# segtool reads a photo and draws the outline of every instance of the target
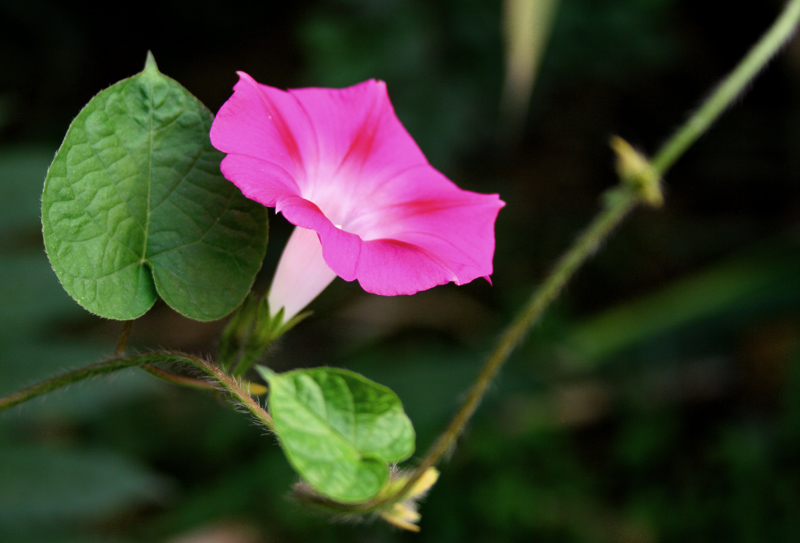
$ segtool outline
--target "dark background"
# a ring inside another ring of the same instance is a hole
[[[800,197],[800,46],[795,42],[773,62],[744,98],[668,172],[664,209],[637,211],[581,272],[504,370],[422,508],[422,534],[402,534],[380,523],[338,523],[302,507],[289,496],[294,477],[273,438],[212,397],[168,385],[135,371],[80,384],[0,415],[0,542],[73,542],[452,541],[640,542],[800,540],[800,255],[798,248]],[[248,4],[167,1],[80,9],[54,1],[0,2],[0,394],[5,394],[67,369],[98,361],[112,352],[120,325],[83,312],[61,289],[44,256],[39,223],[39,199],[46,170],[73,116],[96,92],[143,69],[147,50],[152,50],[162,72],[179,81],[215,112],[230,94],[239,69],[274,87],[345,86],[373,77],[385,80],[399,116],[434,165],[465,189],[498,193],[508,203],[499,216],[493,287],[481,280],[464,287],[445,286],[412,297],[378,298],[338,279],[313,305],[316,315],[286,336],[267,362],[277,370],[325,364],[351,368],[397,391],[416,427],[420,455],[444,426],[499,332],[598,208],[602,192],[616,183],[608,138],[617,133],[652,154],[773,21],[781,2],[753,2],[745,9],[717,0],[561,0],[522,132],[510,134],[497,115],[504,72],[499,0],[326,0]],[[195,324],[159,305],[134,326],[132,349],[171,348],[212,356],[221,323]],[[271,222],[271,243],[258,288],[265,288],[290,229],[280,216]]]

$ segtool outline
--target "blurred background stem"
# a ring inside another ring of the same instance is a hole
[[[661,203],[660,178],[675,162],[720,116],[755,78],[771,59],[787,42],[795,32],[800,16],[800,0],[791,0],[770,28],[701,106],[661,148],[650,163],[626,144],[613,145],[618,154],[618,168],[622,184],[607,193],[604,208],[561,258],[551,273],[533,293],[529,300],[502,334],[495,348],[486,361],[457,413],[395,497],[407,494],[428,470],[437,464],[453,446],[466,427],[496,375],[533,326],[539,322],[545,311],[580,267],[592,256],[603,242],[630,212],[641,202],[657,206]]]
[[[795,33],[800,15],[800,0],[790,0],[776,21],[729,75],[723,80],[695,114],[676,132],[651,161],[652,166],[657,175],[663,175],[674,163],[713,123],[743,92],[772,58],[789,40]]]

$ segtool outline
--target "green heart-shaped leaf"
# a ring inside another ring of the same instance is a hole
[[[159,295],[175,310],[190,318],[206,321],[221,318],[237,307],[248,293],[263,259],[267,241],[266,208],[243,197],[237,188],[222,177],[218,167],[223,155],[212,147],[208,135],[213,115],[181,85],[160,73],[150,54],[144,72],[113,85],[95,96],[74,119],[47,175],[42,202],[42,217],[45,245],[52,266],[66,291],[86,309],[106,318],[125,320],[137,318],[151,308]]]
[[[389,478],[389,464],[404,460],[413,453],[415,436],[412,424],[404,412],[400,400],[394,392],[356,373],[336,368],[319,368],[298,370],[277,374],[266,368],[257,368],[269,385],[269,410],[274,422],[274,428],[288,459],[296,471],[320,494],[343,503],[357,503],[367,501],[378,494]]]

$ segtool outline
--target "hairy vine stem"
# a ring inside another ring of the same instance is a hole
[[[71,371],[4,397],[0,398],[0,412],[52,391],[89,378],[110,373],[131,367],[141,366],[159,377],[185,385],[182,378],[165,372],[155,366],[166,364],[175,364],[188,366],[199,370],[212,380],[207,388],[221,389],[250,412],[256,419],[269,429],[273,429],[272,418],[235,379],[229,376],[211,362],[189,354],[165,352],[154,352],[145,354],[127,355],[119,355],[102,362],[83,368]],[[190,380],[193,387],[201,386],[202,381]]]

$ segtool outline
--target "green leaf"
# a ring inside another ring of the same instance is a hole
[[[87,310],[107,318],[125,320],[137,318],[153,306],[159,295],[175,310],[188,317],[204,321],[220,319],[237,307],[248,293],[266,251],[267,227],[266,208],[243,197],[235,186],[223,178],[218,168],[222,155],[211,146],[208,135],[213,115],[181,85],[160,73],[150,55],[144,71],[105,90],[92,99],[75,118],[49,170],[42,200],[42,217],[45,245],[52,266],[66,291]]]
[[[412,424],[404,412],[399,398],[389,389],[350,371],[333,368],[306,369],[277,374],[266,368],[257,367],[269,385],[269,409],[274,422],[274,428],[289,461],[297,472],[320,494],[343,503],[357,503],[366,501],[376,496],[389,479],[389,464],[404,460],[413,453],[415,436]]]

